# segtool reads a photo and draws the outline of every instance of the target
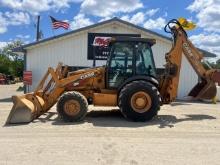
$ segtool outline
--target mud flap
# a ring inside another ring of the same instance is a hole
[[[43,111],[42,107],[44,104],[44,100],[40,97],[30,93],[22,96],[12,96],[13,102],[14,104],[11,110],[7,119],[6,124],[27,123],[28,123],[32,121],[36,118],[43,113]]]

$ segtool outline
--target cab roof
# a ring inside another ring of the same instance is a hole
[[[156,42],[156,40],[154,39],[147,38],[133,37],[122,36],[118,36],[116,37],[112,37],[112,41],[110,42],[143,42],[147,43],[151,46],[155,44]]]

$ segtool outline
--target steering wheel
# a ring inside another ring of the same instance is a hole
[[[116,61],[115,62],[116,66],[114,67],[118,69],[123,68],[123,65]]]

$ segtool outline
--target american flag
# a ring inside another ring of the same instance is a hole
[[[69,26],[70,26],[68,22],[60,21],[55,19],[54,17],[50,16],[52,23],[53,30],[54,29],[63,28],[67,30],[68,28],[69,30]]]

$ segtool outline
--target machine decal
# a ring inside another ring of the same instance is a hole
[[[79,85],[79,82],[76,82],[74,83],[73,84],[74,87]]]
[[[183,43],[183,46],[187,52],[192,58],[193,54],[188,44],[187,43]]]
[[[75,88],[76,86],[83,85],[83,84],[85,81],[84,80],[88,78],[94,77],[95,75],[95,73],[93,72],[91,72],[80,76],[78,79],[73,82],[72,83],[72,84]]]
[[[195,66],[197,66],[197,70],[200,71],[200,66],[199,68],[200,62],[201,61],[197,59],[195,55],[194,57],[192,50],[191,51],[190,47],[188,43],[183,43],[183,47],[188,55],[189,55],[190,60],[193,61]]]
[[[90,72],[90,73],[85,74],[80,77],[81,80],[88,78],[94,77],[95,75],[95,73],[94,72]]]

